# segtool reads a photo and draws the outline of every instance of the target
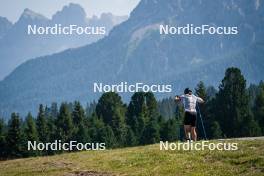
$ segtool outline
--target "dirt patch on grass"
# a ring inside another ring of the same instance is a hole
[[[70,166],[72,166],[73,163],[63,162],[46,162],[42,164],[46,165],[58,168],[64,168]]]
[[[104,172],[90,171],[76,171],[76,172],[64,175],[67,176],[117,176],[117,175],[109,173]]]

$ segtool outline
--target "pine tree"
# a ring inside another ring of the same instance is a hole
[[[50,108],[46,107],[44,112],[47,126],[46,140],[50,142],[54,142],[56,139],[56,121],[58,114],[58,112],[57,103],[54,102],[52,103]],[[55,151],[51,150],[50,151],[49,149],[48,154],[52,154],[56,153]]]
[[[207,94],[206,89],[206,88],[203,82],[201,80],[197,85],[197,87],[195,89],[195,93],[198,97],[202,98],[206,103],[208,98]],[[204,114],[206,114],[206,104],[199,104],[199,108],[201,113]]]
[[[9,121],[7,137],[6,140],[7,144],[8,156],[11,157],[22,157],[23,155],[24,147],[23,145],[24,141],[22,128],[21,123],[21,119],[20,119],[18,114],[14,113],[12,113],[11,118]]]
[[[72,114],[74,127],[74,132],[73,137],[76,141],[84,143],[89,141],[88,129],[85,125],[85,113],[83,108],[80,103],[81,102],[74,102],[74,106]]]
[[[37,128],[39,139],[40,141],[44,143],[48,142],[48,132],[47,119],[45,117],[45,112],[43,108],[43,105],[41,104],[40,103],[38,115],[36,121]]]
[[[44,114],[44,118],[46,122],[47,129],[46,136],[46,141],[50,142],[54,140],[55,138],[55,132],[56,134],[55,129],[56,129],[54,121],[55,123],[55,118],[53,118],[52,113],[52,109],[46,106],[45,107]],[[48,154],[54,153],[53,151],[49,151]]]
[[[251,115],[249,103],[249,98],[246,89],[246,81],[238,68],[228,68],[226,71],[225,76],[219,88],[219,92],[216,96],[216,115],[218,122],[219,122],[223,132],[227,137],[235,137],[253,135],[248,127],[252,128],[254,126],[254,128],[260,128],[254,125],[258,125],[254,121],[253,116]]]
[[[74,125],[77,126],[82,123],[84,122],[85,114],[84,110],[80,103],[81,102],[75,101],[73,106],[73,110],[72,114],[73,120]]]
[[[197,85],[196,89],[195,87],[195,92],[197,96],[198,96],[204,100],[206,100],[207,99],[206,88],[203,82],[201,80]]]
[[[160,127],[158,122],[158,118],[159,114],[158,111],[157,102],[152,92],[147,92],[145,95],[146,99],[147,111],[148,112],[146,126],[143,132],[143,135],[141,139],[141,143],[144,144],[150,144],[158,142],[160,139]]]
[[[96,112],[97,116],[103,120],[105,124],[110,126],[111,127],[120,146],[124,145],[125,139],[125,116],[126,108],[122,101],[120,96],[117,93],[113,92],[109,92],[103,94],[98,101],[98,103],[96,107]]]
[[[146,102],[148,114],[147,116],[149,121],[150,119],[155,120],[153,119],[157,120],[159,115],[158,110],[157,102],[155,98],[153,93],[152,92],[148,92],[145,94],[146,100]]]
[[[72,139],[73,135],[74,127],[71,115],[71,113],[67,104],[66,103],[62,103],[60,107],[58,118],[56,120],[57,134],[57,138],[58,140],[62,140],[64,142],[68,142]]]
[[[148,115],[146,103],[145,98],[145,93],[143,92],[137,92],[135,93],[134,93],[128,106],[128,108],[126,116],[126,123],[133,132],[138,142],[140,140],[144,130],[147,119],[147,115]]]
[[[27,117],[26,118],[26,125],[24,131],[26,141],[31,141],[33,143],[34,141],[38,142],[39,141],[38,136],[38,134],[35,122],[31,114],[32,113],[28,113]],[[33,150],[29,150],[31,151],[26,151],[26,156],[34,156],[38,155],[38,152]]]

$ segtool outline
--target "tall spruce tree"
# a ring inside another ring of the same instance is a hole
[[[31,114],[32,113],[28,113],[27,117],[26,118],[26,122],[24,130],[24,134],[25,136],[26,142],[29,141],[33,143],[34,141],[38,142],[39,141],[38,134],[35,122]],[[32,150],[28,150],[30,151],[26,151],[26,156],[34,156],[38,155],[38,151]]]
[[[48,131],[47,120],[45,116],[45,112],[42,104],[40,104],[39,109],[38,115],[36,121],[37,128],[39,139],[40,141],[44,143],[48,142]]]
[[[23,155],[24,148],[23,143],[24,145],[24,140],[22,128],[21,120],[18,114],[14,113],[12,113],[11,118],[9,121],[8,128],[7,139],[6,137],[8,156],[11,157],[22,157]]]
[[[67,104],[68,103],[62,103],[60,107],[58,118],[56,119],[57,135],[57,139],[62,140],[64,142],[68,142],[72,139],[73,135],[74,127],[71,115],[71,113]]]
[[[205,85],[201,80],[197,85],[197,87],[195,89],[195,94],[201,98],[206,102],[208,98],[206,89]],[[201,104],[200,107],[201,112],[204,113],[205,113],[205,105],[203,104]]]
[[[55,118],[53,118],[52,113],[52,109],[46,106],[45,105],[44,115],[46,122],[47,126],[46,141],[49,141],[50,142],[54,140],[55,138],[55,132],[56,134],[55,129],[56,129],[55,125],[54,121],[55,123]],[[47,153],[55,153],[51,151],[50,151]]]
[[[76,141],[85,143],[89,141],[88,129],[85,124],[85,112],[80,102],[76,101],[77,102],[74,102],[73,112],[72,113],[74,128],[74,132],[73,137]]]
[[[139,141],[141,138],[144,129],[146,124],[148,112],[147,113],[147,108],[145,98],[145,93],[143,92],[137,92],[132,95],[131,100],[128,106],[128,109],[126,115],[126,122],[129,127],[133,132],[137,140],[135,141]]]
[[[49,142],[52,142],[56,140],[56,120],[58,116],[58,110],[57,103],[54,102],[52,103],[50,108],[45,108],[45,116],[47,123],[48,132],[47,135],[48,135],[47,138]],[[56,152],[51,150],[47,152],[50,154],[52,154]]]
[[[141,143],[144,144],[150,144],[158,142],[160,139],[160,127],[158,121],[159,114],[158,111],[157,102],[152,92],[147,92],[145,95],[146,99],[147,113],[147,119],[146,126],[144,129],[143,134],[141,138]]]
[[[216,117],[219,122],[223,132],[227,137],[251,136],[256,134],[254,134],[257,130],[251,131],[252,128],[259,128],[255,122],[253,118],[251,111],[250,113],[249,98],[246,89],[246,81],[238,68],[228,68],[226,71],[225,76],[221,83],[219,87],[219,92],[216,96]]]
[[[103,94],[98,101],[98,103],[96,107],[96,113],[99,118],[102,118],[105,124],[110,126],[111,127],[120,146],[124,145],[125,139],[125,118],[126,108],[122,101],[120,96],[117,93],[113,92],[109,92]]]
[[[81,102],[75,101],[73,106],[73,110],[72,114],[73,120],[74,125],[77,126],[82,123],[84,122],[85,114],[84,110],[81,104],[79,103]]]
[[[148,115],[148,120],[152,119],[152,120],[156,119],[154,120],[158,120],[158,115],[159,117],[157,102],[153,93],[151,92],[147,92],[146,94],[145,92],[146,102],[148,114],[147,117]]]

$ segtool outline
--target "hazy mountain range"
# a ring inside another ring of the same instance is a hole
[[[71,3],[68,5],[63,7],[63,9],[54,14],[50,20],[44,16],[33,11],[29,9],[25,9],[17,22],[13,24],[5,18],[0,17],[0,80],[6,76],[12,71],[19,65],[28,59],[61,51],[70,48],[80,47],[80,46],[94,42],[102,38],[117,24],[118,24],[127,19],[127,16],[115,16],[110,13],[103,13],[100,17],[94,16],[88,19],[84,10],[80,5]],[[28,35],[28,25],[34,25],[44,27],[49,26],[53,26],[56,24],[60,24],[63,26],[71,25],[86,26],[102,26],[106,28],[106,34],[104,35],[80,35],[82,36],[74,35]]]
[[[124,80],[130,83],[141,82],[148,84],[173,84],[173,92],[169,94],[160,94],[159,97],[179,94],[184,87],[194,87],[201,79],[208,85],[217,86],[223,77],[226,68],[232,66],[240,67],[249,83],[256,83],[263,79],[264,63],[264,6],[263,1],[257,0],[248,1],[244,0],[235,1],[231,0],[142,0],[130,15],[129,19],[114,28],[108,36],[97,42],[83,47],[67,50],[63,52],[30,60],[21,65],[0,83],[0,112],[5,115],[15,111],[25,114],[28,110],[35,112],[39,103],[49,104],[54,101],[58,102],[79,100],[85,102],[95,99],[100,95],[93,92],[93,82],[101,82],[108,84],[114,84]],[[159,24],[183,26],[189,24],[199,25],[206,24],[217,26],[237,26],[239,30],[239,35],[159,35]],[[123,94],[126,99],[129,94]]]

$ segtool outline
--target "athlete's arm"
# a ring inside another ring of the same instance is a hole
[[[198,97],[197,98],[197,102],[200,103],[204,103],[205,102],[202,98]]]
[[[176,101],[181,101],[183,97],[183,95],[179,96],[180,95],[176,95],[175,98]]]

